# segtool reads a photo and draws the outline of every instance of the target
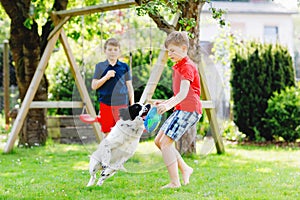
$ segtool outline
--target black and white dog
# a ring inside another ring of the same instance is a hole
[[[106,179],[112,176],[119,170],[125,170],[123,165],[128,159],[132,157],[135,152],[139,142],[141,136],[144,130],[144,122],[143,117],[145,117],[150,109],[151,108],[150,104],[144,105],[139,103],[135,103],[135,104],[119,110],[120,120],[118,120],[116,124],[106,138],[103,139],[99,145],[97,150],[90,156],[89,170],[91,177],[87,186],[93,186],[96,180],[96,173],[102,169],[100,177],[97,183],[98,186],[101,186]]]

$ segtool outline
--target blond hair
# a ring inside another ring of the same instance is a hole
[[[111,39],[106,40],[104,44],[104,49],[106,50],[108,45],[116,47],[119,47],[120,49],[120,43],[117,39],[113,38],[109,38]]]
[[[167,47],[171,44],[173,44],[177,46],[183,46],[183,45],[187,46],[188,49],[189,47],[189,40],[187,32],[185,31],[179,32],[181,31],[174,31],[170,33],[167,37],[164,44],[166,49],[167,48],[169,48]]]

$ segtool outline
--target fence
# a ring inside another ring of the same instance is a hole
[[[18,97],[19,97],[14,68],[12,64],[12,59],[9,50],[8,40],[6,40],[1,44],[0,49],[0,68],[2,73],[0,73],[0,110],[3,115],[4,113],[5,119],[5,124],[9,124],[9,118],[8,114],[10,110],[14,108],[17,103]]]

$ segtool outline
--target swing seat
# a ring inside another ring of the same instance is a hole
[[[100,116],[92,117],[91,118],[90,114],[81,114],[80,117],[79,117],[82,122],[90,124],[97,122],[100,122]]]

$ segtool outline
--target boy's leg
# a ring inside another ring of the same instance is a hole
[[[163,131],[160,130],[156,136],[154,140],[155,145],[160,149],[161,149],[160,145],[160,141],[163,135],[164,135]]]
[[[166,185],[163,187],[161,188],[176,188],[181,186],[179,179],[178,168],[178,164],[176,154],[176,150],[173,145],[173,140],[167,136],[163,135],[160,141],[162,155],[170,177],[170,183]]]
[[[178,151],[175,148],[175,152],[177,160],[178,166],[182,174],[183,179],[184,183],[184,185],[190,184],[189,183],[189,179],[191,175],[193,172],[193,168],[192,168],[185,163],[185,162]]]
[[[114,119],[111,106],[100,102],[100,121],[99,121],[101,125],[102,132],[104,133],[105,137],[108,135],[111,130],[111,129],[114,125]]]
[[[193,173],[193,169],[186,164],[179,153],[173,146],[173,142],[180,138],[184,134],[186,130],[192,126],[199,120],[201,116],[195,112],[192,113],[183,111],[174,111],[170,117],[166,120],[161,129],[164,132],[163,135],[159,135],[159,143],[156,139],[155,142],[162,152],[163,158],[168,169],[171,181],[172,182],[164,187],[179,187],[180,185],[178,171],[178,166],[181,171],[183,176],[184,183],[185,185],[189,183],[189,179],[192,173]]]
[[[156,137],[155,138],[154,142],[159,149],[161,150],[162,137],[165,136],[165,131],[173,120],[173,118],[175,115],[175,113],[172,113],[169,117],[163,124],[160,129]],[[170,141],[173,143],[173,140]]]
[[[105,137],[110,133],[111,129],[115,126],[116,122],[120,119],[119,116],[119,109],[127,107],[127,105],[112,106],[104,104],[105,103],[100,103],[100,115],[102,118],[100,117],[100,121],[99,121],[101,125],[102,131]]]
[[[174,151],[177,159],[178,167],[180,170],[181,171],[184,183],[184,185],[190,184],[189,183],[189,178],[190,176],[193,172],[193,168],[192,168],[185,163],[185,162],[178,151],[174,148]],[[160,141],[163,135],[164,135],[163,131],[160,131],[155,138],[154,142],[159,149],[161,149],[160,146]]]

